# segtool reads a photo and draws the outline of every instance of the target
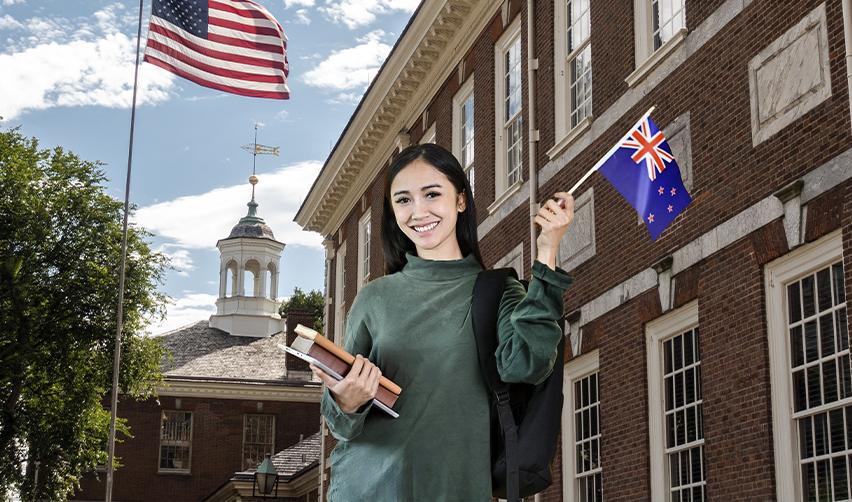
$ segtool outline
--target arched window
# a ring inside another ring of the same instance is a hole
[[[266,289],[264,292],[264,296],[270,299],[275,300],[277,292],[277,286],[276,267],[274,263],[268,263],[266,271]]]
[[[243,280],[245,296],[261,296],[261,289],[260,264],[255,260],[253,259],[246,262]]]
[[[224,276],[225,285],[223,297],[231,297],[237,295],[238,273],[238,266],[236,261],[230,260],[226,265],[225,278]]]

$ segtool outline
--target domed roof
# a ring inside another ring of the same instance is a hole
[[[263,219],[257,216],[256,212],[258,204],[252,199],[248,204],[249,210],[247,215],[239,220],[238,224],[233,227],[227,239],[244,237],[255,238],[262,238],[275,240],[273,232]]]

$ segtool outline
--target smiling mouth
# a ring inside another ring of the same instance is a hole
[[[418,233],[427,232],[432,230],[440,223],[438,222],[434,222],[425,225],[419,226],[413,226],[412,228]]]

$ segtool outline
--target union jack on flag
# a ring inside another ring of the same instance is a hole
[[[646,225],[654,241],[668,226],[691,202],[691,197],[684,186],[679,167],[663,134],[651,119],[648,113],[638,121],[623,138],[601,161],[600,171],[612,184],[621,195],[632,205]]]

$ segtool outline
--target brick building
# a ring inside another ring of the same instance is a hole
[[[384,172],[394,154],[409,143],[434,141],[454,151],[473,181],[480,242],[486,266],[513,266],[526,278],[536,250],[530,216],[549,195],[572,185],[654,104],[654,119],[667,135],[694,201],[655,242],[635,213],[601,175],[592,176],[576,194],[576,219],[563,242],[558,262],[576,278],[565,297],[568,325],[562,436],[553,485],[538,500],[846,500],[852,489],[852,393],[846,300],[852,275],[852,146],[849,87],[852,77],[852,3],[848,0],[506,0],[425,0],[419,7],[349,121],[295,220],[326,237],[328,325],[339,343],[345,314],[362,284],[384,273],[379,231]],[[325,433],[323,465],[333,440]]]
[[[156,399],[140,402],[121,400],[118,407],[119,416],[127,420],[131,436],[116,444],[116,454],[122,466],[115,471],[113,501],[207,501],[226,502],[252,499],[253,471],[268,453],[278,473],[278,497],[262,499],[292,502],[317,501],[319,444],[319,388],[306,365],[278,348],[299,324],[313,325],[313,315],[307,311],[290,311],[285,321],[278,314],[277,286],[279,263],[284,244],[275,240],[272,231],[257,214],[257,204],[252,196],[248,215],[240,220],[228,237],[217,242],[222,257],[217,313],[206,319],[159,336],[167,353],[162,363],[163,382]],[[104,500],[105,469],[84,478],[74,500],[83,501]]]

